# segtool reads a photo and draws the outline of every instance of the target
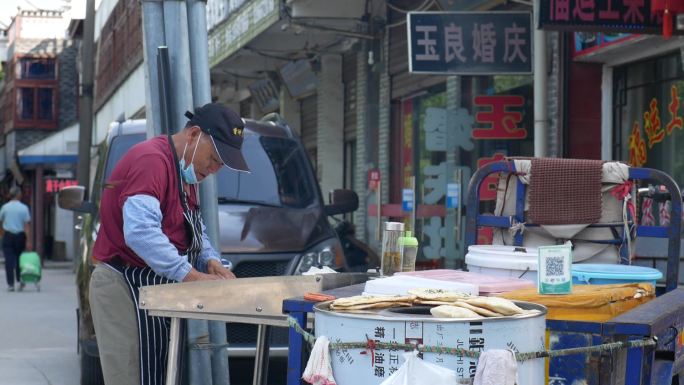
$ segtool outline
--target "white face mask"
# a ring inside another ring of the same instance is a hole
[[[193,163],[194,159],[202,134],[201,130],[199,136],[193,152],[192,157],[186,169],[185,154],[188,146],[187,142],[184,148],[183,154],[179,163],[181,175],[182,179],[188,184],[195,184],[199,183],[196,176]]]

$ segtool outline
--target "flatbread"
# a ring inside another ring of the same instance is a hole
[[[442,305],[430,309],[431,314],[435,317],[442,318],[462,318],[466,319],[479,318],[483,318],[482,316],[468,309],[462,307],[449,305]]]
[[[340,307],[331,305],[331,310],[340,311],[358,310],[369,309],[381,309],[399,307],[408,307],[412,306],[412,302],[377,302],[375,303],[363,304],[348,306],[344,306]]]
[[[472,305],[462,301],[457,301],[453,304],[456,306],[463,307],[467,309],[471,310],[480,315],[487,317],[499,317],[503,316],[502,314],[492,311],[488,309]]]
[[[462,299],[471,298],[471,295],[466,293],[451,291],[443,289],[424,288],[408,289],[408,293],[415,296],[420,299],[424,300],[428,300],[448,302],[453,302]]]
[[[336,299],[331,303],[331,307],[341,307],[354,306],[366,304],[370,304],[382,302],[411,302],[416,298],[413,296],[366,296],[360,295],[349,297]]]
[[[524,314],[525,310],[522,309],[516,305],[510,300],[498,297],[474,297],[463,301],[467,303],[478,307],[485,308],[497,313],[507,316],[519,314]]]
[[[419,305],[432,305],[436,306],[443,305],[453,305],[455,301],[444,301],[428,300],[418,299],[414,301],[414,304]]]

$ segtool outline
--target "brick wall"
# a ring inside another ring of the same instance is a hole
[[[95,97],[94,106],[96,111],[101,107],[143,60],[143,42],[141,6],[137,0],[119,0],[102,29],[96,49],[97,59],[95,73]]]
[[[79,75],[77,65],[77,60],[79,52],[79,43],[74,41],[65,42],[65,47],[58,57],[59,83],[58,87],[59,91],[59,108],[58,115],[59,123],[59,128],[64,128],[76,122],[78,118],[78,87]]]

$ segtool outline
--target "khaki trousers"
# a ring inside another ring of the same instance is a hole
[[[140,384],[139,341],[137,319],[135,312],[136,306],[133,301],[129,288],[122,274],[110,267],[100,262],[96,267],[91,277],[89,289],[89,300],[93,319],[105,384],[110,385],[131,385]]]

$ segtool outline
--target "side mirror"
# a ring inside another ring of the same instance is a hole
[[[325,206],[325,213],[330,216],[333,215],[348,213],[357,210],[359,206],[359,200],[358,196],[354,191],[345,189],[335,189],[330,194],[330,204]]]
[[[84,200],[85,194],[85,186],[69,186],[61,189],[58,194],[58,207],[68,210],[85,213],[94,213],[95,209],[92,203]]]

